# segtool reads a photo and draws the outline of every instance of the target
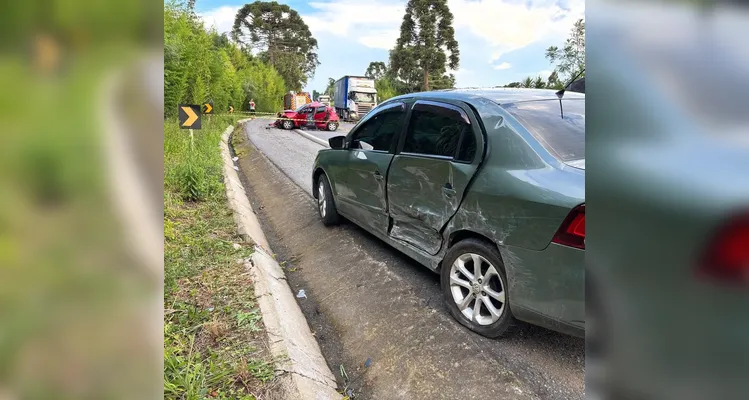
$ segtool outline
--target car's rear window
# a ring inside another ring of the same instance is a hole
[[[558,100],[545,100],[521,102],[501,105],[513,115],[545,148],[562,162],[585,159],[585,99],[562,99],[562,110],[560,110],[560,104]]]

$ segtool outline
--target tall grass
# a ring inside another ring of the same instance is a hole
[[[200,201],[214,196],[223,191],[221,159],[218,149],[221,135],[228,126],[234,123],[237,117],[220,116],[212,117],[210,122],[205,115],[203,121],[203,129],[193,131],[192,138],[188,130],[180,129],[177,119],[167,119],[164,128],[165,139],[164,144],[164,174],[165,190],[178,194],[185,201]]]

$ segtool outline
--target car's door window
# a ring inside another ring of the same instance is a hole
[[[364,122],[360,128],[355,132],[351,143],[358,144],[358,148],[366,150],[389,151],[391,147],[392,143],[403,123],[404,112],[399,108],[395,108],[383,112],[375,116]]]
[[[318,114],[327,112],[326,111],[326,107],[324,106],[320,106],[322,107],[318,107],[315,113]]]
[[[476,145],[472,130],[465,117],[457,110],[437,105],[417,103],[412,112],[410,122],[403,149],[403,153],[447,157],[452,158],[456,156],[461,137],[466,136],[465,146],[461,146],[461,153],[458,158],[466,161],[472,160]]]
[[[467,129],[462,139],[456,160],[470,163],[474,161],[477,146],[476,137],[470,129]]]

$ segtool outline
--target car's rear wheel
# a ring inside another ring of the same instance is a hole
[[[331,186],[324,172],[318,179],[317,198],[318,211],[324,225],[329,226],[338,224],[340,220],[340,216],[337,212],[333,198]]]
[[[466,239],[452,246],[448,251],[442,263],[441,276],[441,285],[444,297],[450,312],[462,325],[483,336],[494,338],[504,335],[515,324],[509,305],[508,287],[505,269],[496,247],[483,241],[475,239]]]
[[[338,126],[339,125],[335,122],[331,122],[333,121],[327,123],[327,130],[329,131],[333,131],[337,130]]]
[[[294,124],[293,121],[286,119],[287,120],[283,120],[282,125],[283,128],[287,130],[290,130],[294,128]]]

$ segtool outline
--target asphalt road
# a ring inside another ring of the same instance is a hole
[[[522,324],[514,336],[497,340],[486,339],[467,330],[452,319],[443,303],[438,276],[350,223],[334,228],[326,228],[319,221],[311,194],[311,167],[316,154],[322,147],[292,131],[265,129],[259,121],[246,124],[246,134],[252,144],[249,154],[240,163],[249,195],[258,210],[272,246],[287,266],[287,277],[293,290],[305,289],[307,297],[298,301],[317,337],[327,361],[343,386],[346,382],[358,394],[357,399],[497,398],[502,399],[584,399],[584,340],[566,336],[540,328]],[[344,365],[351,380],[340,378],[339,365]],[[331,133],[308,131],[325,140]],[[368,359],[372,360],[368,369],[361,365]],[[345,134],[347,129],[343,127],[334,134]]]

